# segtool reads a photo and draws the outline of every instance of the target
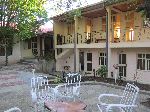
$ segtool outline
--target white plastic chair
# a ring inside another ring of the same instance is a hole
[[[15,107],[11,108],[3,112],[22,112],[21,109],[18,108],[18,107]]]
[[[100,112],[108,112],[113,111],[111,110],[116,108],[118,109],[122,112],[132,112],[133,108],[137,106],[135,104],[137,97],[137,96],[139,92],[139,88],[137,86],[127,83],[126,87],[125,88],[122,96],[117,95],[113,94],[102,94],[98,97],[99,103],[98,105],[97,103],[98,109],[99,107]],[[117,104],[118,103],[114,104],[110,104],[104,103],[100,100],[104,97],[115,97],[120,99],[120,102]]]
[[[80,87],[81,75],[77,73],[68,73],[65,79],[66,79],[66,84],[59,85],[54,88],[55,94],[55,96],[56,100],[60,100],[62,101],[64,99],[68,100],[69,99],[74,99],[75,102],[75,98],[78,97],[79,97],[80,89]]]
[[[31,79],[31,93],[32,101],[34,105],[35,111],[38,111],[40,108],[40,111],[44,112],[44,101],[48,99],[48,80],[47,76],[37,76],[37,78],[34,74],[34,69],[33,72],[34,77],[32,78]]]

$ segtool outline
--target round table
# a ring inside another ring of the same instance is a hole
[[[77,101],[79,102],[75,101],[77,102],[60,102],[46,101],[45,103],[45,107],[51,110],[53,110],[57,112],[85,112],[86,104],[82,102]]]

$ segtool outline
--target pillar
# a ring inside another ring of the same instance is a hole
[[[107,17],[106,21],[106,23],[107,21],[106,26],[107,24],[106,29],[107,27],[106,32],[106,39],[107,37],[106,41],[107,40],[106,44],[107,54],[106,52],[107,56],[107,62],[108,76],[109,78],[111,75],[111,50],[110,46],[112,34],[111,21],[111,7],[106,7],[107,12],[106,19]]]
[[[79,51],[77,49],[77,39],[78,25],[78,17],[76,16],[74,16],[75,27],[74,36],[74,72],[80,71],[79,70],[79,66],[78,68],[79,64]]]

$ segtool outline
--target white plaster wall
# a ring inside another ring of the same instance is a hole
[[[73,72],[74,70],[74,54],[69,55],[67,58],[65,58],[57,59],[56,64],[56,71],[64,71],[64,66],[70,66],[70,67],[69,71]]]
[[[150,53],[150,48],[131,48],[129,49],[112,49],[111,52],[111,72],[115,73],[115,70],[113,66],[114,64],[118,64],[119,62],[119,54],[121,53],[125,53],[126,55],[127,71],[127,73],[126,80],[131,81],[133,81],[134,77],[137,71],[138,76],[137,77],[137,81],[140,83],[146,84],[150,84],[150,71],[147,71],[137,70],[137,54],[140,53]],[[86,72],[87,68],[87,53],[92,53],[92,70],[95,69],[96,71],[99,67],[99,53],[101,52],[105,52],[105,49],[80,49],[79,52],[84,52],[84,69]],[[64,66],[70,66],[70,71],[73,71],[74,69],[74,56],[73,54],[68,57],[69,58],[63,59],[59,59],[56,64],[56,67],[58,71],[64,71]],[[112,78],[110,73],[110,76],[107,76],[111,78]],[[114,79],[114,76],[113,77]]]
[[[32,52],[32,49],[28,49],[28,43],[24,41],[21,41],[20,43],[20,47],[21,51],[20,49],[21,55],[22,58],[20,59],[27,58],[33,58],[34,56]]]
[[[115,72],[115,70],[113,66],[114,64],[118,64],[119,60],[119,53],[125,53],[126,55],[127,71],[127,73],[126,80],[131,81],[135,80],[134,79],[134,75],[135,75],[137,71],[137,81],[140,83],[146,84],[150,84],[150,71],[147,71],[137,70],[137,54],[140,53],[150,53],[150,49],[148,48],[135,48],[131,49],[112,49],[112,51],[111,58],[112,56],[111,63],[112,63],[111,68],[111,70],[114,74]],[[111,77],[110,75],[109,77]]]
[[[17,44],[14,44],[13,49],[12,55],[8,56],[8,64],[12,64],[17,62],[20,61],[21,57],[20,46],[20,42],[17,40],[15,40],[15,43]],[[5,64],[5,56],[0,56],[0,63],[1,65]]]

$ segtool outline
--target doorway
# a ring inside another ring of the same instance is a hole
[[[87,71],[90,72],[92,71],[92,53],[87,53]]]
[[[126,59],[126,54],[119,54],[119,62],[118,66],[119,70],[119,75],[120,79],[121,77],[125,78],[126,76],[126,66],[127,68]]]
[[[84,52],[80,52],[79,55],[79,59],[80,67],[80,71],[84,71]]]

